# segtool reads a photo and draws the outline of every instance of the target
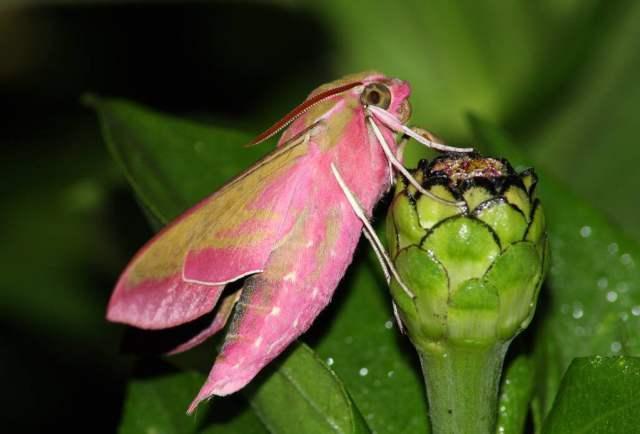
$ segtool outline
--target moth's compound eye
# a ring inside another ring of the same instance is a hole
[[[381,108],[386,109],[390,106],[391,100],[391,93],[388,87],[380,83],[373,83],[366,86],[363,91],[360,98],[362,104],[367,105],[373,105]]]

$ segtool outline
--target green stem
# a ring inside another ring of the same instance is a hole
[[[420,357],[428,395],[430,416],[433,434],[495,434],[499,382],[502,366],[508,343],[489,345],[448,344],[434,344],[418,349]]]

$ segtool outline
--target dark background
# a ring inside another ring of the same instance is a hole
[[[0,260],[0,339],[1,425],[6,432],[43,432],[56,426],[72,431],[113,432],[119,419],[124,388],[132,358],[121,354],[121,328],[104,322],[104,310],[114,281],[127,259],[151,233],[123,179],[104,148],[94,113],[80,102],[85,92],[128,98],[166,112],[232,126],[257,133],[304,98],[313,87],[349,72],[372,68],[410,81],[414,88],[414,122],[457,144],[471,143],[465,117],[470,111],[505,128],[540,164],[602,209],[632,236],[640,240],[637,166],[640,156],[637,135],[640,104],[640,5],[630,1],[577,1],[461,2],[451,7],[442,2],[371,2],[367,5],[338,0],[323,2],[144,3],[126,2],[0,2],[0,142],[2,146],[2,216]]]

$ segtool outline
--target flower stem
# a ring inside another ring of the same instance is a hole
[[[418,349],[420,357],[428,395],[430,416],[433,434],[494,434],[497,415],[498,389],[503,361],[509,342],[489,345],[454,344],[450,342],[445,344],[431,344]]]

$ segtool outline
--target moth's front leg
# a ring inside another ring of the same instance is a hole
[[[365,236],[369,241],[377,256],[388,283],[390,282],[390,275],[392,275],[409,297],[414,298],[415,296],[407,286],[403,282],[397,272],[383,244],[377,235],[355,195],[351,191],[348,187],[336,166],[332,162],[331,167],[332,172],[336,179],[343,193],[354,213],[362,223]]]

